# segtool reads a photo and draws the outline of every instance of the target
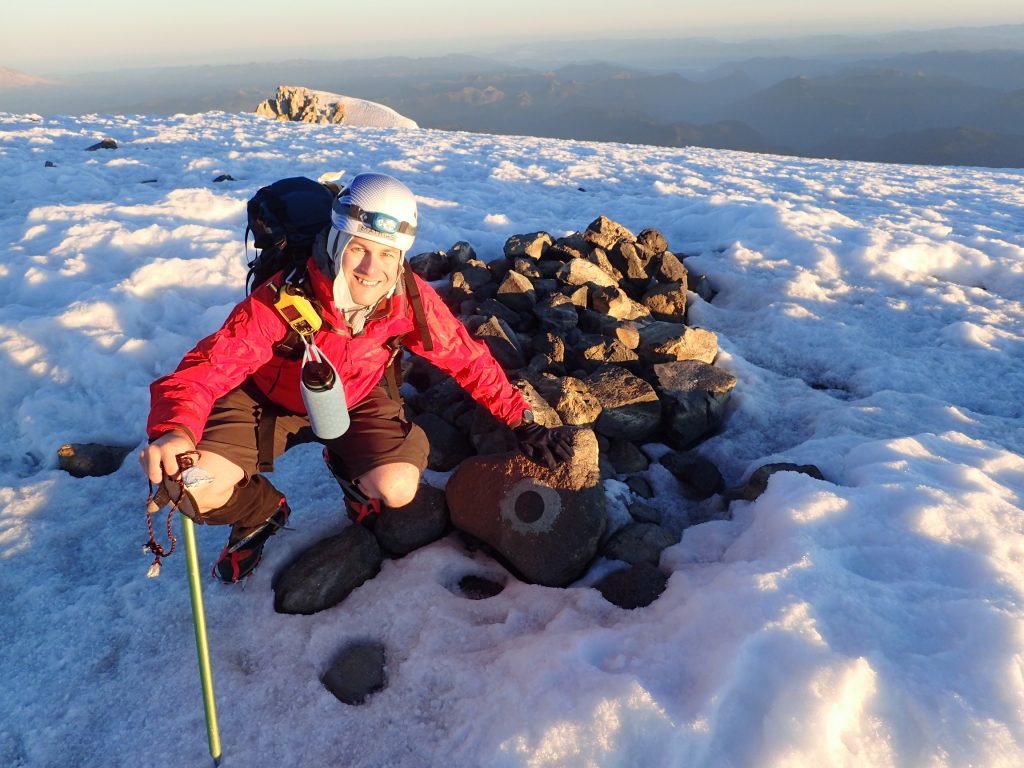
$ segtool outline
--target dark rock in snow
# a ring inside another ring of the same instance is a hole
[[[654,565],[642,562],[623,570],[613,572],[599,581],[595,586],[608,601],[624,609],[634,609],[650,605],[663,593],[667,585],[667,577]]]
[[[457,584],[460,595],[472,600],[481,600],[496,596],[503,591],[505,585],[486,577],[471,575],[465,575]]]
[[[386,650],[383,644],[373,641],[364,641],[351,644],[341,651],[321,678],[323,685],[344,704],[355,705],[362,704],[372,694],[384,689],[386,685],[385,665],[386,661]]]
[[[58,462],[59,468],[78,478],[90,476],[95,477],[108,475],[117,471],[121,466],[125,457],[134,450],[134,446],[110,446],[93,443],[73,443],[62,445],[58,451]]]
[[[460,241],[454,244],[447,252],[448,259],[454,267],[459,267],[477,259],[476,252],[468,242]]]
[[[721,474],[715,465],[707,459],[696,454],[671,452],[661,456],[660,463],[668,469],[683,485],[687,496],[699,500],[704,500],[724,490],[724,481]]]
[[[86,151],[96,151],[101,149],[106,150],[113,150],[118,148],[116,141],[107,138],[86,148]]]
[[[730,490],[726,495],[726,500],[730,502],[737,499],[753,501],[759,497],[767,488],[769,478],[775,473],[785,471],[802,473],[819,480],[825,480],[819,468],[813,465],[801,465],[790,463],[774,463],[765,465],[754,471],[742,487]]]
[[[338,534],[322,540],[305,549],[277,575],[273,587],[275,594],[274,608],[277,612],[289,614],[312,614],[337,605],[355,589],[378,573],[382,562],[382,554],[375,535],[362,525],[350,525]]]

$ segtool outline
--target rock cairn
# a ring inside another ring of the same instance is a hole
[[[680,450],[687,450],[718,430],[735,378],[713,365],[719,349],[715,333],[687,324],[688,270],[656,229],[644,229],[638,236],[602,215],[581,232],[555,239],[545,231],[511,236],[504,245],[504,258],[484,263],[467,243],[459,243],[447,252],[424,253],[411,258],[411,269],[439,287],[439,292],[473,336],[485,344],[533,405],[538,419],[547,426],[569,425],[593,429],[603,444],[602,461],[632,464],[643,460],[638,444],[662,441]],[[515,447],[510,435],[456,386],[421,359],[413,357],[406,363],[406,380],[418,390],[408,401],[414,417],[434,439],[431,468],[448,470],[473,453],[495,453]],[[693,281],[708,286],[702,275]]]
[[[656,441],[674,448],[664,459],[688,497],[701,500],[724,490],[717,469],[690,449],[719,429],[735,377],[713,365],[719,351],[715,333],[687,323],[688,289],[710,301],[714,296],[704,276],[689,277],[687,268],[655,228],[635,233],[602,215],[582,231],[558,239],[545,232],[512,235],[505,243],[503,258],[484,262],[465,241],[445,252],[421,253],[410,260],[411,269],[433,284],[470,333],[486,345],[531,404],[538,422],[550,427],[566,425],[578,428],[576,466],[561,473],[533,471],[516,454],[512,432],[426,361],[413,355],[405,363],[405,379],[417,392],[406,400],[413,419],[427,432],[432,448],[429,467],[443,472],[458,467],[448,484],[447,500],[454,526],[483,540],[521,579],[561,587],[580,577],[597,554],[625,562],[629,570],[596,587],[617,604],[631,608],[649,604],[665,586],[656,574],[661,551],[679,538],[659,526],[657,515],[644,516],[649,505],[638,505],[634,524],[609,532],[601,479],[619,476],[642,499],[653,494],[643,475],[650,462],[639,445]],[[545,537],[539,528],[563,533]]]

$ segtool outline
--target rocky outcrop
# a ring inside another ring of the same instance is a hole
[[[390,128],[418,128],[416,122],[401,115],[389,107],[373,102],[323,91],[316,91],[301,87],[283,85],[278,87],[275,96],[259,104],[256,109],[256,114],[284,121]]]

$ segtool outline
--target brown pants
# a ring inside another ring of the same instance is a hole
[[[259,473],[273,471],[275,458],[294,446],[309,442],[321,442],[332,455],[334,465],[350,481],[381,465],[402,462],[412,464],[422,471],[427,465],[429,445],[424,431],[405,418],[403,406],[389,398],[384,387],[378,386],[363,400],[350,408],[350,425],[345,434],[336,439],[324,441],[315,436],[305,415],[292,413],[269,401],[253,386],[247,383],[223,396],[214,405],[197,449],[218,454],[240,466],[246,475],[227,504],[204,515],[204,521],[213,524],[235,524],[235,533],[242,533],[263,524],[277,508],[282,495]]]

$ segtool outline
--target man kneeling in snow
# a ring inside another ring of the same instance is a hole
[[[152,405],[147,430],[151,443],[140,453],[140,462],[152,483],[167,483],[173,499],[185,491],[182,511],[207,524],[231,524],[230,537],[213,570],[224,582],[238,582],[259,564],[265,541],[286,523],[290,510],[282,494],[260,473],[272,471],[274,459],[294,444],[316,440],[324,444],[324,459],[344,491],[350,514],[359,520],[385,506],[398,508],[413,501],[430,450],[424,432],[405,418],[401,404],[390,398],[382,383],[395,339],[451,375],[498,419],[513,428],[523,454],[552,467],[570,456],[570,442],[563,433],[535,424],[527,403],[482,343],[472,339],[430,286],[414,275],[432,345],[425,345],[402,280],[404,260],[415,238],[418,214],[414,196],[404,184],[384,174],[362,173],[333,200],[331,225],[318,239],[307,265],[308,285],[323,325],[307,340],[335,371],[320,367],[333,381],[307,383],[307,393],[319,388],[343,423],[346,404],[348,429],[338,436],[315,426],[320,399],[307,410],[301,383],[303,362],[280,348],[291,327],[274,305],[284,278],[280,272],[236,306],[220,329],[196,345],[173,372],[151,384]],[[179,457],[191,456],[193,468],[182,474]]]

